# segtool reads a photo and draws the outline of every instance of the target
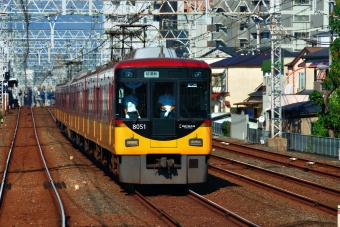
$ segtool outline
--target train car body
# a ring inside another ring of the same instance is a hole
[[[110,169],[113,173],[118,174],[121,182],[136,184],[185,184],[205,182],[207,177],[208,161],[211,150],[211,117],[210,113],[211,77],[211,70],[208,64],[202,61],[167,57],[159,58],[154,57],[126,60],[100,68],[94,71],[81,74],[64,84],[57,85],[55,94],[56,100],[55,114],[58,126],[72,141],[86,152],[94,156],[97,160]],[[164,117],[164,110],[160,108],[159,98],[164,92],[165,87],[169,87],[174,98],[174,104],[170,113],[171,117]],[[135,113],[127,118],[124,108],[129,109],[131,102],[126,103],[125,97],[133,91],[138,102],[132,109]],[[139,52],[139,56],[144,56]]]

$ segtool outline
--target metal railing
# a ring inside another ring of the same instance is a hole
[[[282,133],[282,137],[287,139],[287,149],[291,150],[295,150],[317,154],[335,157],[339,157],[340,142],[340,138],[320,137],[317,136],[303,135],[295,133]]]
[[[222,123],[212,122],[212,134],[215,135],[219,136],[223,136],[224,134],[222,130]]]
[[[287,150],[293,150],[328,156],[335,157],[339,157],[340,149],[340,138],[321,137],[308,135],[304,135],[295,133],[288,133],[282,132],[282,138],[287,138]],[[252,143],[265,144],[265,140],[269,137],[271,131],[265,131],[261,129],[254,129],[248,128],[247,133],[247,141]],[[224,136],[221,128],[221,123],[212,122],[212,131],[213,135]]]

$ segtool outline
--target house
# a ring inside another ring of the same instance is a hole
[[[238,105],[234,104],[242,102],[248,98],[248,94],[254,91],[255,87],[262,83],[263,79],[263,76],[261,71],[262,61],[270,59],[270,55],[264,54],[256,55],[239,55],[221,60],[210,64],[213,71],[220,70],[220,74],[213,75],[212,82],[212,96],[219,105],[218,110],[220,112],[231,112],[231,108],[237,108]]]
[[[263,89],[263,84],[261,83],[252,93],[248,94],[248,99],[247,97],[244,101],[237,103],[233,103],[237,106],[235,107],[237,108],[231,109],[231,113],[242,114],[242,113],[247,114],[249,115],[249,119],[258,119],[262,114],[262,98],[263,94],[262,87]]]
[[[312,64],[313,62],[326,61],[328,62],[328,54],[329,48],[321,47],[305,47],[299,54],[295,59],[284,66],[287,67],[286,73],[283,79],[284,93],[287,94],[296,94],[304,90],[314,90],[314,83],[316,75],[318,70],[316,66],[319,63]],[[322,55],[327,54],[326,57]],[[305,59],[309,59],[306,61]]]
[[[325,74],[326,69],[320,69],[317,67],[328,66],[329,49],[324,47],[306,47],[290,62],[285,64],[286,72],[284,75],[282,84],[283,86],[283,92],[281,105],[282,109],[282,132],[290,132],[308,135],[311,134],[313,121],[316,120],[316,111],[320,109],[320,107],[313,104],[309,99],[309,95],[315,90],[322,90],[322,80]],[[269,102],[267,106],[264,101],[264,107],[267,111],[266,114],[268,120],[271,113],[267,112],[271,109]],[[269,121],[267,125],[267,130],[269,130]]]
[[[211,63],[210,66],[215,74],[213,74],[212,83],[212,97],[217,104],[219,104],[219,112],[230,112],[234,108],[239,108],[242,102],[244,103],[249,98],[248,94],[253,93],[259,85],[264,82],[264,76],[269,76],[263,71],[262,66],[264,60],[268,62],[269,72],[271,67],[270,62],[270,56],[271,52],[270,48],[263,48],[254,55],[237,55],[218,61]],[[292,61],[297,54],[282,49],[282,56],[285,56],[283,61],[288,63]],[[238,51],[234,47],[234,51]]]
[[[312,131],[313,123],[313,121],[317,120],[316,113],[321,107],[314,104],[310,101],[302,101],[304,102],[291,103],[293,104],[286,105],[282,107],[283,118],[282,125],[282,131],[285,132],[296,133],[306,135],[310,135]]]

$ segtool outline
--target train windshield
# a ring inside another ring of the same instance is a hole
[[[180,85],[180,118],[209,118],[209,105],[210,107],[209,100],[209,85],[205,82],[181,82]]]
[[[148,110],[147,106],[148,102],[146,102],[147,94],[147,87],[146,83],[140,82],[117,82],[115,91],[116,103],[116,118],[129,118],[133,119],[140,118],[147,118],[147,110]]]
[[[187,118],[191,119],[198,118],[204,119],[210,117],[209,108],[210,93],[209,86],[207,82],[191,82],[185,81],[187,82],[180,82],[176,83],[172,82],[158,82],[152,83],[152,91],[153,103],[156,103],[155,110],[153,113],[153,118],[170,119],[178,118],[180,119]]]

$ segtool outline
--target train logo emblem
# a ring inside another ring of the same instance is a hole
[[[195,125],[187,125],[179,124],[179,128],[188,129],[194,129],[195,127]]]

